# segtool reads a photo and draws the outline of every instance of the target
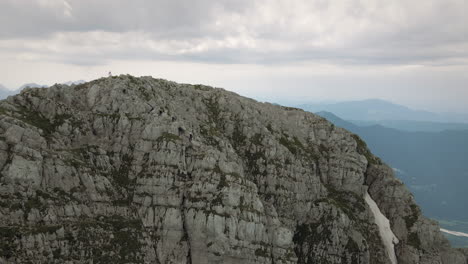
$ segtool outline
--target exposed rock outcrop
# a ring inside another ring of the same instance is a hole
[[[374,216],[364,199],[367,191],[389,221],[399,243],[395,245],[398,264],[423,263],[465,264],[466,260],[461,251],[452,250],[440,232],[437,224],[423,217],[412,196],[391,170],[370,153],[359,138],[319,117],[301,110],[260,103],[223,90],[199,85],[186,85],[148,77],[117,76],[73,86],[57,85],[47,88],[26,89],[16,96],[0,102],[0,263],[333,263],[391,263],[374,220]]]

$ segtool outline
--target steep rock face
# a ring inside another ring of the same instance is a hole
[[[400,181],[393,177],[392,171],[369,152],[361,140],[343,129],[335,127],[324,119],[301,110],[260,103],[223,90],[199,85],[186,85],[148,77],[118,76],[74,86],[58,85],[45,89],[29,89],[0,103],[0,263],[140,263],[391,263],[382,241],[371,211],[364,198],[367,191],[387,218],[400,243],[395,246],[398,263],[428,263],[461,264],[467,262],[460,251],[453,251],[438,230],[437,224],[423,217],[413,198]]]

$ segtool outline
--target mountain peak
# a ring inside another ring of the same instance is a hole
[[[344,129],[338,128],[322,118],[298,109],[257,102],[222,89],[199,85],[181,84],[160,79],[122,75],[71,86],[58,84],[46,89],[31,88],[0,102],[0,141],[5,147],[0,149],[2,173],[0,180],[1,203],[0,260],[8,262],[48,262],[80,259],[80,263],[97,262],[207,263],[220,262],[265,263],[395,263],[394,258],[403,263],[422,257],[434,263],[443,262],[442,255],[464,257],[450,248],[435,224],[423,217],[411,194],[393,174],[392,170],[371,154],[362,140]],[[395,251],[387,236],[392,230],[399,242]]]

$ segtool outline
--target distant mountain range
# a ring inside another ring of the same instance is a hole
[[[332,122],[337,126],[342,127],[362,137],[374,154],[380,157],[394,169],[397,176],[404,181],[414,194],[416,199],[423,209],[425,213],[431,217],[443,219],[455,219],[468,221],[468,212],[466,208],[468,201],[466,190],[468,183],[468,130],[448,130],[440,132],[413,132],[403,131],[378,125],[366,126],[360,126],[344,120],[329,112],[319,112],[318,114]]]
[[[427,111],[415,110],[405,106],[378,99],[369,99],[367,100],[342,102],[336,103],[316,103],[296,105],[298,107],[311,112],[317,112],[324,111],[333,113],[346,120],[376,121],[389,120],[403,120],[433,122],[468,123],[468,114],[448,113],[435,113]]]
[[[6,87],[0,84],[0,99],[2,99],[14,94],[18,93],[17,92],[12,90],[7,89]]]
[[[12,90],[7,88],[1,84],[0,85],[0,99],[3,99],[11,95],[17,94],[18,93],[22,90],[27,87],[36,88],[45,88],[50,87],[47,85],[43,85],[35,83],[27,83],[20,86],[20,87],[15,90]],[[76,85],[81,84],[87,82],[83,80],[79,80],[77,81],[71,81],[63,83],[61,84],[70,85]]]
[[[440,132],[446,130],[468,130],[468,123],[450,123],[436,122],[422,121],[400,120],[387,120],[373,121],[353,120],[349,121],[360,126],[366,126],[381,125],[387,127],[405,131],[420,132],[426,131],[427,132]]]

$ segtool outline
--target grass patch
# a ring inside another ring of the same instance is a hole
[[[271,123],[269,123],[266,127],[270,133],[273,133],[274,131]]]
[[[329,222],[329,219],[322,218],[319,222],[315,223],[304,223],[297,226],[293,236],[294,250],[298,259],[297,263],[328,263],[326,258],[322,259],[322,257],[318,259],[319,256],[314,256],[314,245],[317,245],[330,242],[331,235],[331,231],[325,226],[321,223],[325,223]]]
[[[212,89],[212,88],[209,87],[204,85],[198,84],[194,85],[191,86],[196,90],[204,91],[208,91]]]
[[[259,248],[255,250],[255,255],[259,257],[268,258],[270,257],[270,255],[267,249],[263,248]]]
[[[304,146],[296,136],[295,138],[295,136],[291,139],[290,140],[286,134],[283,134],[279,141],[279,143],[287,148],[291,153],[295,155],[299,153],[300,151],[305,149]]]
[[[176,142],[181,140],[181,138],[177,135],[171,133],[165,132],[159,137],[158,137],[157,141],[159,142],[166,141],[164,142],[168,142],[170,141],[175,143]]]
[[[7,258],[7,259],[12,257],[15,253],[16,249],[16,244],[15,246],[14,241],[21,238],[21,233],[20,233],[18,228],[14,227],[0,227],[0,256]]]
[[[132,159],[128,154],[124,154],[122,157],[122,162],[119,168],[114,170],[112,174],[115,177],[113,177],[116,184],[121,187],[124,188],[128,187],[132,182],[132,181],[129,177],[129,171],[130,173]]]
[[[261,134],[257,133],[249,140],[254,144],[256,145],[260,145],[262,144],[263,136]]]
[[[221,108],[216,98],[214,96],[204,100],[205,106],[207,107],[209,120],[213,123],[216,124],[220,123]]]
[[[236,119],[234,128],[231,139],[232,139],[232,144],[235,149],[239,150],[241,146],[245,145],[246,137],[243,133],[243,129],[242,129],[240,120],[238,119]]]
[[[366,209],[366,203],[364,199],[358,195],[352,192],[348,191],[339,191],[329,185],[326,186],[328,193],[328,201],[332,204],[339,208],[352,219],[355,219],[356,210],[363,213]]]
[[[46,138],[49,138],[53,132],[55,132],[58,127],[64,124],[67,120],[71,120],[71,124],[76,127],[81,125],[81,122],[75,120],[71,114],[59,114],[53,117],[52,120],[49,119],[36,110],[31,110],[23,106],[16,106],[19,110],[15,112],[10,111],[4,108],[0,108],[0,114],[11,116],[20,120],[28,124],[38,128],[42,130]]]
[[[413,227],[417,220],[418,220],[420,213],[419,209],[418,209],[417,205],[413,204],[412,203],[410,207],[411,209],[411,214],[408,215],[404,217],[405,222],[408,230]]]
[[[417,233],[415,232],[413,232],[408,235],[408,239],[407,241],[408,245],[409,245],[419,250],[420,248],[421,250],[421,242],[419,237]]]

